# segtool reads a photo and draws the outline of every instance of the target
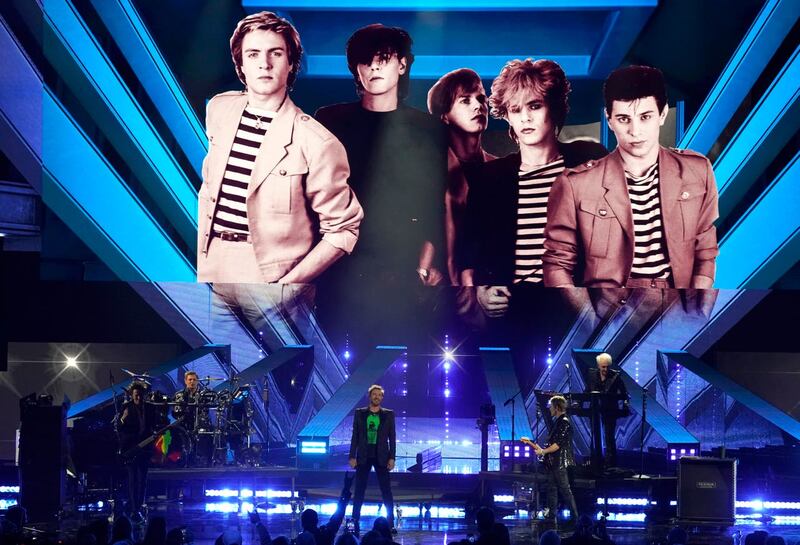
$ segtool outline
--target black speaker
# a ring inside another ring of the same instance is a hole
[[[694,457],[682,457],[679,462],[677,488],[678,506],[677,513],[680,520],[727,524],[733,524],[735,520],[736,478],[737,460],[733,459]]]
[[[61,405],[53,406],[42,399],[32,402],[29,395],[28,402],[20,402],[21,422],[19,446],[20,503],[26,509],[30,522],[49,522],[55,520],[64,500],[65,486],[66,408]]]

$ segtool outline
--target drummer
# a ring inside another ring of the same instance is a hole
[[[198,374],[194,371],[185,371],[184,378],[185,388],[178,392],[175,397],[177,403],[173,410],[173,417],[178,418],[183,417],[183,426],[189,431],[194,431],[197,407],[202,389]]]

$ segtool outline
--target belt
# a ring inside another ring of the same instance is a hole
[[[669,279],[654,279],[643,277],[629,277],[626,283],[626,288],[645,288],[668,289],[672,287]]]
[[[233,232],[225,232],[227,231],[220,232],[212,232],[212,238],[217,237],[224,241],[241,242],[250,242],[250,238],[249,234],[245,233]]]

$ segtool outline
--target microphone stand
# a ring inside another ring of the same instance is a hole
[[[112,423],[117,442],[118,455],[121,455],[122,451],[122,446],[119,428],[119,424],[120,414],[117,395],[113,373],[109,370],[110,387],[112,390],[114,409],[115,414]],[[113,513],[115,510],[114,494],[115,486],[115,476],[116,472],[112,471],[110,477],[109,504]]]
[[[513,473],[515,470],[516,460],[515,439],[515,398],[521,394],[523,390],[520,390],[510,398],[504,402],[504,406],[507,406],[510,402],[512,409],[511,435],[511,439],[512,465],[511,472]]]
[[[644,452],[645,430],[646,415],[647,397],[647,388],[644,386],[642,386],[642,410],[640,426],[640,471],[639,478],[641,479],[643,474],[644,468]]]

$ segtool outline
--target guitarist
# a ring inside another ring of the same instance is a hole
[[[532,446],[537,456],[543,457],[544,465],[547,471],[548,481],[548,514],[547,518],[555,524],[558,504],[557,494],[561,495],[562,500],[570,507],[573,522],[578,519],[578,513],[576,503],[570,487],[568,471],[570,467],[575,466],[572,442],[572,425],[566,414],[567,402],[563,396],[557,395],[550,398],[548,405],[551,416],[555,419],[548,440],[548,446],[544,448],[526,438],[521,440]]]
[[[144,401],[144,397],[148,387],[143,382],[133,382],[128,389],[129,400],[123,406],[119,422],[120,444],[121,452],[127,452],[136,447],[143,440],[149,437],[154,432],[154,413],[149,410]],[[144,518],[141,512],[145,496],[145,488],[150,455],[149,450],[140,450],[123,461],[126,467],[128,480],[128,501],[127,510],[134,522],[141,522]]]

